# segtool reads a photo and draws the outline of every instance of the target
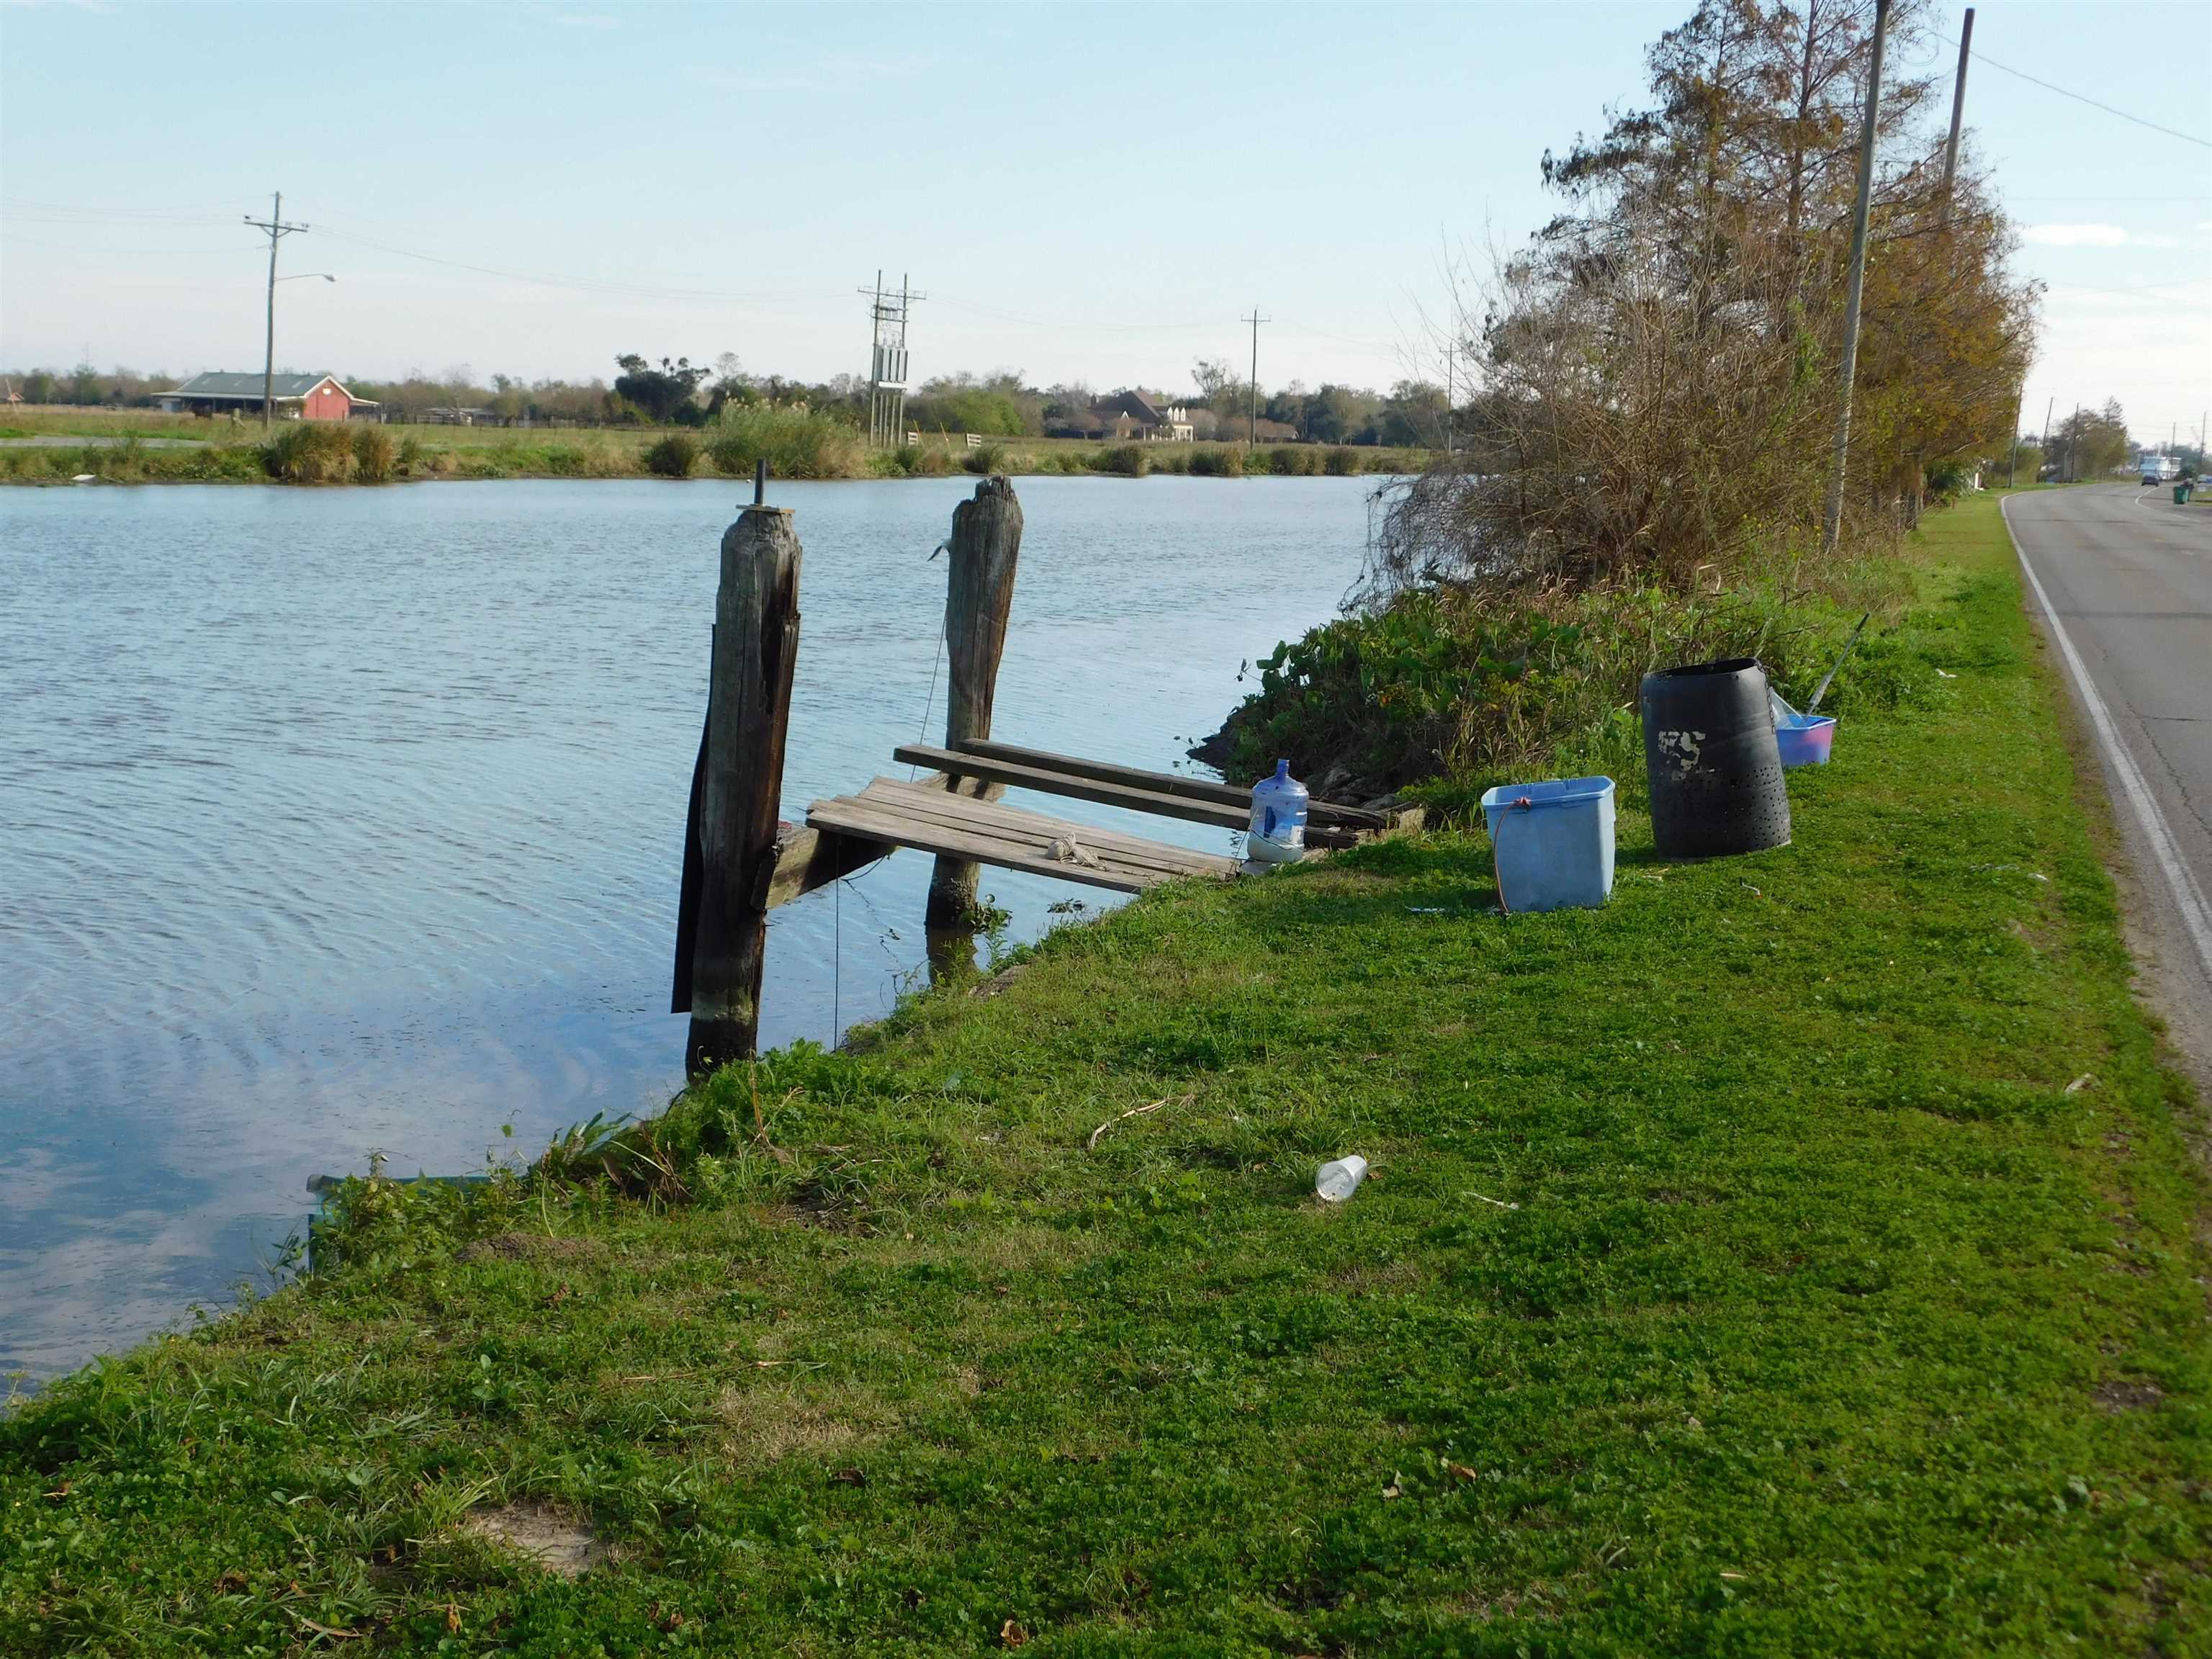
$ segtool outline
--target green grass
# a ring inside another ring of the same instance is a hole
[[[495,1182],[469,1194],[356,1184],[343,1267],[214,1324],[58,1382],[0,1428],[0,1651],[282,1653],[364,1633],[356,1652],[845,1654],[1000,1651],[1010,1620],[1038,1653],[1068,1655],[2179,1655],[2208,1651],[2205,1254],[2183,1085],[2159,1066],[1992,501],[1932,517],[1899,649],[1923,684],[1905,712],[1848,720],[1832,768],[1794,775],[1796,844],[1753,859],[1661,866],[1639,816],[1624,815],[1620,887],[1605,910],[1500,919],[1479,841],[1400,842],[1236,887],[1178,887],[1049,939],[994,996],[924,998],[852,1055],[798,1053],[723,1074],[614,1159],[622,1182]],[[554,1578],[457,1529],[471,1507],[527,1499],[587,1519],[616,1555],[577,1581]],[[1358,1150],[1376,1177],[1340,1211],[1310,1197],[1316,1163]]]

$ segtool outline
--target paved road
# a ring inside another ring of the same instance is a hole
[[[2212,507],[2176,507],[2167,489],[2102,486],[2014,495],[2004,508],[2027,572],[2030,603],[2058,653],[2097,743],[2106,786],[2133,864],[2140,947],[2148,944],[2151,982],[2180,1047],[2212,1078]]]

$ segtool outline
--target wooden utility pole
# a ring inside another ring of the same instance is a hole
[[[1255,302],[1254,312],[1250,316],[1238,319],[1252,325],[1251,367],[1248,427],[1248,447],[1255,447],[1256,443],[1257,384],[1256,380],[1257,333],[1260,325],[1273,320],[1259,314]]]
[[[695,1077],[756,1052],[764,953],[768,886],[774,872],[787,730],[800,621],[797,600],[802,551],[787,510],[760,504],[745,508],[723,536],[699,800],[699,887],[692,948],[686,1072]]]
[[[990,738],[996,676],[1001,659],[1013,592],[1023,526],[1023,514],[1012,486],[1005,477],[993,476],[978,483],[972,499],[956,506],[949,544],[948,592],[945,627],[950,671],[945,747]],[[940,854],[936,861],[928,893],[926,921],[931,930],[957,930],[970,928],[980,871],[975,863]],[[1004,792],[1001,784],[978,784],[971,792],[993,799]]]
[[[1953,191],[1962,127],[1963,107],[1975,10],[1968,6],[1964,14],[1954,86],[1954,98],[1947,145],[1939,223],[1948,227],[1951,212]]]
[[[276,272],[278,244],[284,234],[307,231],[311,228],[305,223],[289,224],[282,220],[280,191],[273,196],[272,216],[270,222],[253,221],[250,215],[243,216],[244,222],[263,230],[270,237],[270,259],[268,280],[264,366],[264,392],[263,411],[264,434],[270,430],[273,418],[273,367],[274,291],[277,280]]]
[[[1839,380],[1839,403],[1830,479],[1824,514],[1823,555],[1833,555],[1839,538],[1842,503],[1848,459],[1853,392],[1878,125],[1887,24],[1892,0],[1877,0],[1871,38],[1851,241]]]

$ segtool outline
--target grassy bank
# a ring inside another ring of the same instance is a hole
[[[2211,1643],[2202,1187],[2184,1141],[2182,1085],[2158,1067],[1992,501],[1933,518],[1891,653],[1914,695],[1846,721],[1832,768],[1795,775],[1796,844],[1753,859],[1662,866],[1636,811],[1623,813],[1620,885],[1605,910],[1500,919],[1479,840],[1395,842],[1255,883],[1169,890],[1048,941],[994,995],[926,998],[854,1055],[794,1054],[723,1075],[617,1156],[568,1148],[551,1182],[497,1181],[471,1194],[355,1185],[342,1267],[218,1323],[61,1382],[0,1426],[0,1650],[280,1653],[346,1641],[375,1652],[1040,1653],[1093,1655],[2189,1654]],[[586,1527],[606,1559],[571,1581],[484,1539],[486,1516]],[[1352,1150],[1376,1176],[1340,1211],[1309,1196],[1315,1163]]]
[[[962,434],[928,434],[918,444],[872,452],[840,422],[778,410],[762,419],[742,410],[726,425],[695,428],[517,429],[392,423],[374,428],[391,439],[395,457],[388,477],[314,479],[318,483],[551,477],[751,477],[755,459],[766,457],[779,478],[894,477],[975,473],[1139,477],[1158,473],[1222,477],[1382,474],[1417,471],[1426,460],[1423,452],[1354,447],[1128,444],[1040,439],[1000,439],[971,449]],[[0,437],[64,437],[92,440],[82,445],[0,446],[0,483],[61,483],[87,473],[104,483],[295,482],[271,457],[256,424],[131,411],[82,411],[9,415],[0,424]]]

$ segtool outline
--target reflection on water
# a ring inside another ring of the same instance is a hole
[[[308,1176],[359,1169],[379,1149],[400,1170],[462,1170],[593,1114],[652,1111],[680,1082],[684,1021],[665,1012],[685,802],[702,709],[719,536],[741,495],[736,483],[543,483],[328,491],[187,488],[0,492],[0,1369],[51,1373],[174,1321],[193,1300],[222,1301],[303,1225]],[[1357,571],[1368,514],[1360,480],[1019,479],[1028,526],[995,718],[1001,738],[1165,768],[1234,702],[1238,665],[1328,615]],[[805,544],[800,653],[787,766],[785,816],[887,771],[895,743],[942,738],[944,560],[927,560],[973,480],[777,486]],[[922,962],[927,858],[908,853],[772,915],[761,1040],[778,1045],[881,1014]],[[1033,938],[1054,900],[1098,892],[988,870],[983,885]],[[1013,800],[1227,851],[1226,833],[1013,793]]]

